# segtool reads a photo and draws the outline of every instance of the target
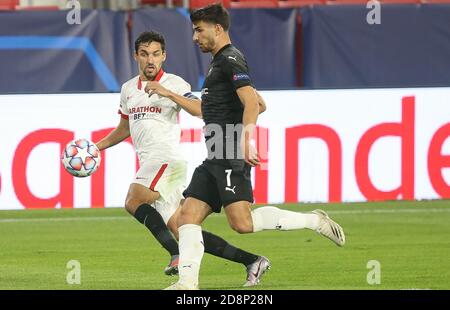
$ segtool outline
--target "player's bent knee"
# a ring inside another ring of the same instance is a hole
[[[177,225],[178,227],[188,223],[192,223],[194,218],[193,214],[190,209],[188,209],[184,207],[182,207],[179,214],[177,221]]]
[[[254,232],[253,231],[253,227],[251,223],[232,223],[231,226],[232,229],[240,234],[245,234]]]
[[[138,207],[144,203],[143,201],[133,198],[127,198],[125,204],[125,209],[132,215],[134,215]]]
[[[125,202],[125,209],[133,216],[140,205],[145,204],[151,204],[161,196],[158,192],[154,192],[143,186],[139,184],[134,184],[134,183],[130,185]]]
[[[206,203],[197,199],[188,197],[182,206],[179,211],[179,215],[177,221],[177,226],[180,227],[187,224],[201,225],[204,219],[212,212],[210,206]]]
[[[196,214],[194,209],[190,208],[189,209],[182,207],[182,208],[178,217],[177,222],[177,226],[179,227],[186,224],[195,224],[200,225],[203,219],[197,214]]]

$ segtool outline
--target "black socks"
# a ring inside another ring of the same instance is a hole
[[[258,256],[235,247],[227,242],[219,236],[212,234],[206,231],[202,231],[205,248],[205,252],[228,260],[244,264],[246,266],[250,265],[257,260],[259,256]]]
[[[165,224],[163,219],[156,209],[148,204],[143,204],[138,207],[134,215],[134,216],[138,221],[146,226],[161,245],[169,252],[171,256],[179,254],[178,244],[176,240],[173,236],[170,231]]]
[[[163,219],[156,209],[148,204],[143,204],[137,208],[134,216],[138,221],[146,226],[161,245],[169,252],[171,256],[179,255],[178,243],[166,225]],[[243,264],[246,266],[256,261],[260,257],[233,246],[220,237],[206,231],[202,231],[205,249],[205,252],[228,260]]]

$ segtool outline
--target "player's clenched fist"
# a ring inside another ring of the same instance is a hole
[[[170,91],[164,87],[158,82],[154,81],[149,81],[145,87],[145,92],[149,94],[149,98],[150,97],[154,94],[157,94],[164,97],[168,97],[170,95]]]

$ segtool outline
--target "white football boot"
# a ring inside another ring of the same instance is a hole
[[[260,282],[262,275],[271,268],[271,266],[270,262],[266,257],[262,256],[260,256],[255,262],[247,266],[247,280],[245,284],[244,283],[244,287],[249,287],[258,285]]]
[[[331,240],[339,246],[343,246],[345,243],[345,235],[343,230],[341,226],[332,220],[325,211],[318,209],[311,212],[319,216],[319,223],[316,232],[326,237]]]

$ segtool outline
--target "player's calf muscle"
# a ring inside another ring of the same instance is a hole
[[[184,198],[181,203],[180,201],[180,205],[175,212],[170,218],[168,222],[167,221],[167,226],[177,240],[179,240],[178,227],[178,221],[179,215],[180,217],[182,203],[184,202]]]
[[[178,231],[177,220],[178,219],[171,218],[167,224],[167,226],[177,240],[179,239]]]

